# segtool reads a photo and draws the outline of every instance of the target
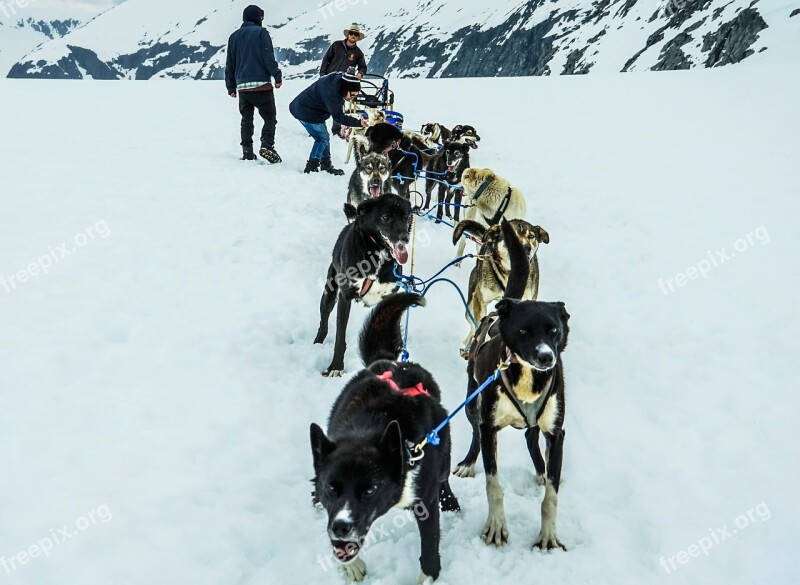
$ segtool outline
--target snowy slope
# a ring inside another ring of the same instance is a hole
[[[29,28],[20,29],[0,22],[0,77],[4,77],[14,64],[15,64],[38,45],[48,40],[47,36],[40,32]]]
[[[277,167],[239,161],[237,106],[213,84],[57,84],[3,79],[0,154],[4,164],[0,269],[0,302],[0,445],[2,529],[0,560],[18,559],[15,570],[0,569],[4,584],[303,585],[342,583],[326,566],[325,520],[309,506],[311,467],[307,425],[324,421],[343,381],[320,378],[333,345],[313,346],[319,296],[331,246],[343,222],[346,178],[300,174],[311,142],[285,109],[304,82],[289,82],[279,92],[278,148],[286,163]],[[395,89],[411,127],[430,120],[476,124],[483,138],[473,164],[490,166],[524,190],[531,220],[549,230],[552,242],[540,250],[542,300],[564,300],[571,314],[570,345],[565,354],[568,400],[564,481],[559,501],[559,535],[570,551],[545,555],[529,549],[539,527],[540,497],[521,431],[507,430],[500,434],[499,460],[512,539],[504,549],[487,548],[477,537],[487,513],[483,476],[452,482],[464,511],[443,521],[441,584],[519,583],[787,585],[800,571],[793,537],[800,520],[795,412],[797,376],[789,354],[797,347],[796,219],[800,194],[798,73],[726,67],[715,71],[495,80],[487,99],[483,80],[400,80]],[[450,409],[462,400],[466,372],[457,351],[467,326],[455,291],[434,287],[427,307],[411,313],[410,354],[436,375]],[[364,552],[371,585],[416,584],[418,547],[417,530],[402,516],[391,515],[375,524],[387,534]],[[454,256],[447,229],[423,223],[419,236],[417,274],[428,277]],[[658,281],[675,281],[721,250],[733,258],[664,295]],[[74,536],[21,565],[19,554],[60,533],[62,525]],[[454,422],[454,457],[461,457],[469,444],[468,424],[461,415]],[[29,124],[48,111],[48,151],[42,155],[42,137]],[[723,530],[729,535],[695,559],[697,544]],[[351,315],[350,348],[365,310],[356,307]],[[661,558],[690,559],[669,574],[659,565]],[[46,275],[28,268],[48,255],[55,258]],[[465,287],[468,266],[448,273]],[[350,373],[360,366],[352,348],[345,363]],[[523,99],[529,104],[524,117],[509,116]]]
[[[516,76],[673,69],[719,66],[743,61],[795,66],[800,46],[800,17],[790,16],[800,3],[780,0],[714,0],[657,2],[653,0],[596,0],[590,3],[574,0],[501,0],[488,4],[480,1],[420,0],[404,3],[358,0],[319,2],[305,0],[268,7],[266,23],[273,35],[278,57],[288,78],[315,76],[324,51],[351,21],[360,22],[369,33],[363,44],[372,72],[400,77],[469,77]],[[67,38],[49,43],[13,67],[10,77],[81,78],[111,79],[164,77],[186,79],[220,79],[224,71],[226,38],[240,22],[242,4],[207,0],[163,4],[157,0],[129,0]]]

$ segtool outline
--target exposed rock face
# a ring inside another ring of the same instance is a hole
[[[63,37],[83,24],[79,21],[74,19],[46,21],[42,20],[34,21],[31,17],[26,20],[20,19],[15,26],[18,28],[28,27],[42,33],[51,39]]]
[[[758,32],[768,27],[766,23],[758,12],[751,7],[740,12],[736,18],[729,22],[724,24],[714,33],[708,33],[703,40],[703,51],[708,53],[708,57],[705,63],[706,68],[738,63],[755,52],[750,48],[758,37]]]

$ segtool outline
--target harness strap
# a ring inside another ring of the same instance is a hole
[[[498,223],[509,206],[512,193],[512,189],[510,186],[500,205],[497,211],[491,219],[484,217],[490,226]]]
[[[486,180],[481,184],[473,197],[472,196],[473,201],[477,201],[493,181],[495,179],[491,178]]]

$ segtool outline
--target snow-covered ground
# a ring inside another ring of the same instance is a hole
[[[1,81],[0,200],[4,224],[0,237],[0,470],[0,582],[15,584],[336,584],[340,578],[330,569],[324,517],[310,507],[309,422],[322,423],[343,382],[320,377],[333,345],[312,346],[329,251],[341,226],[347,178],[300,174],[311,142],[286,108],[304,82],[287,82],[278,93],[280,166],[239,161],[237,106],[220,83]],[[487,512],[483,477],[452,480],[464,512],[442,520],[442,583],[788,584],[800,569],[792,538],[800,520],[797,495],[796,374],[789,352],[797,347],[797,214],[800,209],[798,72],[728,68],[709,71],[522,79],[406,80],[393,85],[410,128],[428,121],[475,124],[483,137],[472,164],[491,167],[524,190],[531,220],[548,229],[552,242],[540,249],[541,300],[564,300],[571,315],[571,342],[565,354],[568,400],[564,477],[559,503],[558,533],[570,551],[545,554],[529,550],[539,528],[540,495],[520,430],[500,434],[499,460],[512,539],[502,550],[488,547],[477,537]],[[442,285],[411,315],[410,354],[436,375],[450,409],[463,399],[466,371],[457,351],[467,327],[456,292]],[[364,551],[371,585],[417,583],[419,542],[414,524],[398,512],[375,523],[376,542]],[[416,273],[428,277],[454,256],[447,228],[421,223]],[[454,460],[466,453],[470,427],[462,415],[454,421]],[[348,372],[359,368],[354,342],[365,309],[355,308],[351,317]],[[465,286],[467,265],[448,274]]]

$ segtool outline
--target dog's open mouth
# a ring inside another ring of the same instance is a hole
[[[332,541],[333,551],[334,555],[339,562],[345,564],[349,563],[356,559],[360,551],[359,543],[354,541]]]
[[[456,168],[456,165],[448,165],[447,168],[448,172],[454,172]]]
[[[392,243],[388,238],[384,237],[385,242],[390,248],[392,257],[400,264],[403,265],[408,261],[408,253],[407,244],[403,242]]]
[[[369,192],[371,196],[371,197],[376,198],[380,196],[381,194],[381,187],[382,186],[378,185],[376,186],[372,186],[369,188]]]

